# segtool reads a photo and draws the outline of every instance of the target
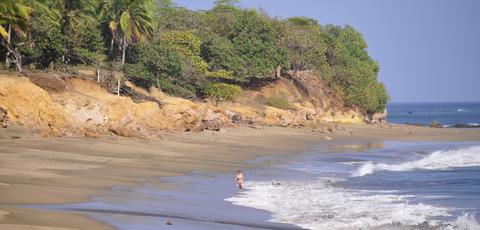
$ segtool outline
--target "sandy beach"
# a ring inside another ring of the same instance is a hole
[[[76,213],[39,210],[20,207],[21,205],[42,204],[57,204],[83,202],[88,201],[91,196],[108,190],[115,185],[132,185],[146,183],[164,186],[158,178],[164,176],[173,176],[182,175],[194,171],[217,172],[232,172],[238,168],[248,169],[253,166],[245,161],[263,156],[282,156],[307,151],[313,144],[321,142],[334,142],[338,140],[391,140],[414,141],[480,141],[480,129],[439,129],[413,126],[393,125],[339,125],[329,130],[319,130],[270,127],[228,129],[224,132],[176,133],[165,133],[160,140],[148,141],[116,137],[86,138],[36,138],[7,129],[0,129],[0,215],[0,229],[112,229],[114,228]]]

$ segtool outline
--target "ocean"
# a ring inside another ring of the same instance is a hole
[[[40,208],[83,212],[95,219],[111,224],[120,230],[152,230],[165,229],[188,230],[193,229],[228,230],[281,230],[310,229],[314,230],[333,229],[349,230],[368,229],[405,229],[480,230],[480,142],[457,142],[335,141],[320,144],[308,152],[287,157],[263,157],[247,162],[254,167],[243,169],[246,178],[245,191],[237,191],[235,184],[235,169],[230,173],[193,172],[183,176],[161,177],[162,187],[148,183],[141,186],[116,186],[111,191],[92,197],[90,202],[64,205],[34,206]]]
[[[451,102],[447,103],[390,103],[387,105],[388,115],[387,119],[389,123],[404,124],[408,123],[409,124],[430,125],[434,121],[440,122],[445,127],[463,126],[474,127],[480,127],[480,102],[459,102],[455,103]]]
[[[272,213],[270,221],[293,224],[306,229],[454,229],[475,230],[480,228],[480,143],[387,142],[381,143],[359,143],[340,144],[318,148],[314,151],[296,159],[291,159],[289,163],[275,166],[283,173],[259,180],[262,176],[249,175],[256,179],[246,182],[247,191],[226,199],[234,204],[268,211]]]

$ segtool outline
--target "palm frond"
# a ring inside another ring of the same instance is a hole
[[[0,35],[5,39],[7,39],[8,35],[8,33],[5,28],[1,25],[0,26]]]
[[[131,40],[132,35],[132,31],[130,19],[131,19],[129,11],[125,11],[121,14],[120,19],[120,26],[121,30],[128,42]]]

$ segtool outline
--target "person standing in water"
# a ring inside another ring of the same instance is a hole
[[[236,182],[238,187],[240,191],[243,191],[244,177],[243,173],[239,170],[238,170],[236,174]]]

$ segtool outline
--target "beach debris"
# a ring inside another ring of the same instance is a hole
[[[443,125],[439,122],[434,120],[434,122],[433,120],[430,126],[430,127],[435,128],[443,128]]]
[[[247,127],[254,129],[262,129],[262,127],[255,125],[247,125]]]
[[[349,130],[346,130],[346,133],[349,135],[353,135],[354,134],[353,131]],[[384,127],[379,127],[382,128]]]
[[[324,139],[329,141],[334,140],[330,137],[325,135],[324,138]]]
[[[166,225],[173,225],[173,223],[169,221],[168,222],[167,220]]]
[[[327,130],[326,131],[330,133],[333,133],[334,132],[333,128],[329,127],[325,129]]]

